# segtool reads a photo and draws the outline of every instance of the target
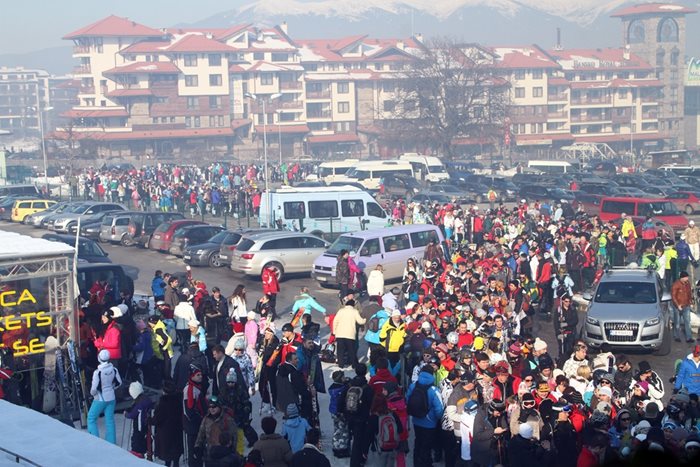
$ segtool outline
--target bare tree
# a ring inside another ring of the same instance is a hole
[[[466,138],[483,139],[501,136],[510,101],[508,89],[510,84],[499,76],[493,55],[487,50],[477,45],[463,45],[451,39],[432,40],[423,52],[403,75],[394,94],[394,109],[384,108],[384,116],[395,119],[396,130],[403,133],[406,138],[417,138],[429,144],[443,154],[453,156],[453,142],[455,138]]]

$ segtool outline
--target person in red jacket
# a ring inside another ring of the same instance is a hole
[[[597,467],[602,465],[602,458],[605,450],[609,443],[607,434],[596,431],[586,436],[583,442],[583,447],[578,457],[576,467]]]
[[[280,291],[280,287],[276,271],[272,268],[266,266],[261,273],[261,277],[263,289],[263,294],[269,295],[270,299],[269,306],[270,304],[270,310],[272,314],[272,321],[277,320],[276,307],[276,296]]]
[[[110,354],[110,360],[115,364],[120,360],[122,355],[121,348],[121,330],[114,320],[122,315],[121,310],[117,307],[112,307],[105,311],[102,316],[102,322],[105,327],[103,332],[99,337],[93,333],[94,339],[94,344],[98,352],[104,349],[108,350]]]
[[[505,400],[512,396],[517,395],[521,380],[520,378],[509,373],[509,366],[504,360],[495,365],[496,377],[492,383],[494,387],[493,399]]]
[[[381,395],[386,383],[391,382],[398,384],[397,380],[389,369],[389,360],[385,357],[378,357],[374,363],[376,371],[374,375],[370,379],[368,384],[373,390],[375,397]]]
[[[553,274],[553,262],[549,252],[545,252],[542,257],[537,273],[537,283],[542,299],[540,308],[540,312],[548,319],[551,315],[551,310],[553,302],[553,295],[552,282],[554,277]]]
[[[390,411],[397,415],[402,424],[403,429],[399,434],[400,445],[396,455],[396,467],[403,467],[406,465],[405,454],[408,450],[408,440],[410,431],[409,418],[407,411],[406,400],[400,388],[396,382],[390,381],[384,384],[383,393],[387,400],[387,405]]]

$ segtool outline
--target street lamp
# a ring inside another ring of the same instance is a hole
[[[277,125],[278,129],[278,133],[279,155],[279,162],[280,168],[282,165],[282,150],[281,129],[281,117],[282,113],[281,109],[279,109],[275,112],[278,116]],[[281,175],[284,177],[284,174]]]
[[[243,97],[249,98],[255,101],[259,101],[262,103],[263,121],[263,144],[264,166],[264,172],[265,190],[267,194],[268,202],[268,211],[272,214],[272,208],[270,204],[269,179],[267,149],[267,138],[266,123],[267,119],[266,110],[266,103],[268,99],[271,101],[280,97],[280,93],[272,94],[268,96],[257,96],[251,93],[245,93]],[[271,225],[270,219],[268,219],[268,227]]]
[[[36,111],[38,115],[38,120],[40,132],[41,144],[41,149],[43,158],[44,174],[46,194],[50,196],[49,184],[48,179],[48,172],[47,155],[45,142],[44,135],[44,129],[43,112],[49,111],[53,110],[53,107],[48,107],[42,108],[39,93],[37,93],[37,107],[28,107],[28,108]]]

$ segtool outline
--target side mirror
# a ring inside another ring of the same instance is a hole
[[[668,292],[664,292],[662,295],[661,301],[664,302],[670,302],[672,298],[671,294]]]
[[[584,292],[582,295],[582,298],[587,301],[591,301],[593,298],[593,297],[592,293],[588,292]]]

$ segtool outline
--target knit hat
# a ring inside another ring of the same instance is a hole
[[[651,402],[647,403],[644,409],[644,418],[651,419],[655,419],[658,417],[659,413],[659,406],[654,402]]]
[[[602,386],[598,388],[598,393],[601,395],[605,395],[609,397],[612,397],[612,391],[610,387],[608,386]]]
[[[137,381],[133,381],[129,386],[128,392],[132,399],[137,399],[139,395],[141,395],[144,391],[143,387],[141,383]]]
[[[401,311],[397,309],[393,309],[391,312],[391,317],[401,317]]]
[[[256,318],[256,313],[253,311],[249,311],[247,314],[247,319],[251,321],[255,320]]]
[[[492,411],[499,411],[503,412],[506,408],[506,405],[504,401],[500,399],[493,399],[489,405],[489,410]]]
[[[640,361],[638,365],[639,369],[638,373],[641,374],[651,371],[651,367],[649,363],[647,361],[643,360],[644,361]]]
[[[117,306],[112,306],[108,311],[110,312],[110,316],[114,319],[124,316],[123,315],[122,309]]]
[[[287,405],[285,413],[285,417],[289,419],[290,418],[294,418],[299,416],[299,411],[297,405],[293,403],[291,403]]]
[[[524,402],[535,401],[535,399],[532,393],[526,392],[528,393],[523,394],[522,399],[523,404]]]
[[[527,423],[521,423],[518,428],[519,434],[523,438],[528,440],[532,439],[533,435],[533,430],[532,426]]]
[[[533,347],[535,351],[541,351],[547,349],[547,343],[543,340],[538,337],[535,340],[534,345]]]
[[[337,370],[332,373],[331,377],[333,381],[337,383],[341,383],[343,380],[345,376],[344,372],[341,370]]]
[[[227,383],[231,382],[236,383],[237,381],[237,376],[236,372],[234,368],[230,368],[226,375],[226,381]]]
[[[104,349],[100,351],[98,355],[98,360],[101,362],[105,362],[109,361],[111,357],[110,352],[106,349]]]
[[[465,412],[471,413],[475,412],[478,408],[478,403],[474,400],[469,400],[469,401],[465,403],[464,408]]]

